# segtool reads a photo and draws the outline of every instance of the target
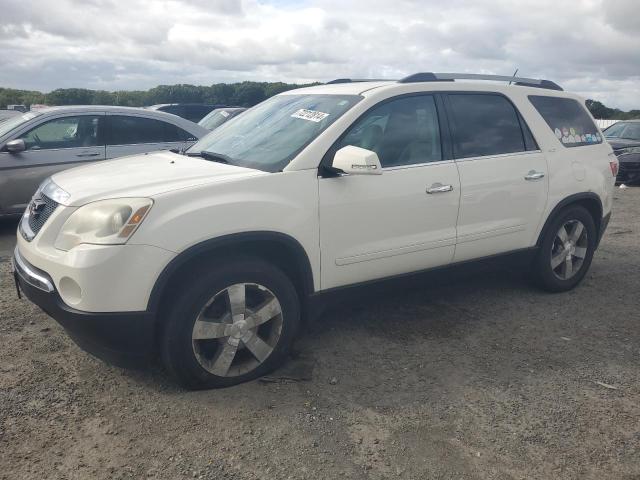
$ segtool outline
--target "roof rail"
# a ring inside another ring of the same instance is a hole
[[[472,80],[503,81],[516,84],[517,85],[563,91],[561,87],[554,82],[549,80],[510,76],[457,73],[441,73],[425,72],[410,75],[400,80],[399,83],[432,82],[439,81]]]
[[[332,84],[350,83],[363,82],[373,82],[390,81],[394,81],[396,80],[388,79],[359,79],[339,78],[341,79],[337,79],[326,82],[327,85]]]

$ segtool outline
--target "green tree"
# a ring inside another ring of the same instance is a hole
[[[242,82],[241,84],[237,84],[234,94],[232,98],[232,103],[236,105],[248,107],[255,105],[266,99],[266,97],[263,85],[255,82]]]

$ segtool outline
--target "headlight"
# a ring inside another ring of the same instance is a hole
[[[70,198],[70,194],[61,188],[49,177],[46,181],[41,184],[38,190],[43,194],[49,198],[60,204],[65,204]]]
[[[55,248],[67,251],[80,244],[102,244],[109,245],[124,244],[132,235],[145,217],[152,205],[152,200],[147,198],[124,198],[99,201],[82,206],[69,217],[63,226],[55,242]]]

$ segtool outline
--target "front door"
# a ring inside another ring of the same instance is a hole
[[[105,159],[105,147],[102,134],[102,124],[105,114],[87,114],[85,115],[69,115],[45,121],[24,133],[18,135],[10,140],[21,138],[25,141],[26,150],[18,153],[0,152],[0,204],[5,213],[21,213],[26,207],[36,189],[43,180],[57,172],[89,162]]]
[[[412,95],[388,100],[373,108],[355,123],[331,151],[350,145],[376,151],[382,165],[382,175],[355,175],[321,178],[319,182],[321,269],[321,289],[327,289],[420,270],[450,263],[454,254],[460,187],[456,163],[442,154],[438,116],[435,99],[430,95]]]

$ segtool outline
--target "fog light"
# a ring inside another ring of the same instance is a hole
[[[81,288],[77,282],[69,277],[63,277],[59,283],[59,287],[60,293],[65,302],[73,305],[77,304],[81,301],[82,293]]]

